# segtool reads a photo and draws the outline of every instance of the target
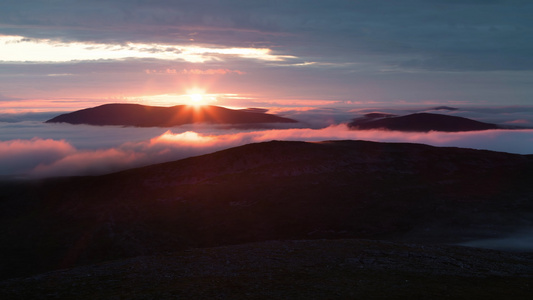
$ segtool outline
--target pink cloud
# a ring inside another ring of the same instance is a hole
[[[170,74],[193,75],[223,75],[232,74],[243,75],[247,73],[239,70],[223,69],[222,68],[216,69],[204,69],[206,70],[198,69],[181,69],[183,70],[175,69],[168,68],[166,69],[146,69],[145,72],[147,74]]]
[[[25,174],[32,177],[40,177],[97,174],[109,173],[120,170],[210,153],[216,151],[245,144],[275,140],[310,141],[339,140],[364,140],[382,142],[403,142],[420,143],[438,146],[449,146],[502,151],[514,153],[533,153],[533,130],[494,130],[454,133],[442,132],[413,133],[393,131],[365,130],[351,130],[345,125],[337,125],[319,129],[281,129],[230,133],[213,129],[210,133],[200,133],[193,131],[174,133],[170,130],[150,139],[138,142],[128,142],[112,148],[92,150],[79,150],[63,140],[45,140],[36,138],[29,140],[17,140],[0,142],[0,163],[4,166],[1,175]]]
[[[519,120],[515,120],[504,122],[507,124],[524,125],[530,125],[531,123],[531,121],[530,120],[522,119],[517,119]]]
[[[244,72],[239,70],[221,69],[209,69],[205,70],[195,69],[185,69],[181,71],[181,74],[185,74],[204,75],[219,75],[234,74],[243,75],[246,73]]]
[[[39,177],[60,176],[85,175],[93,175],[109,173],[116,171],[122,170],[130,166],[132,167],[136,166],[136,162],[145,155],[143,153],[127,152],[117,149],[108,149],[106,150],[82,151],[67,155],[49,164],[42,163],[37,166],[30,172],[31,176]]]
[[[32,169],[36,166],[42,163],[49,163],[76,152],[76,149],[63,140],[58,140],[34,138],[30,140],[22,140],[0,141],[0,164],[2,167],[0,170],[0,175],[7,175],[22,174]]]

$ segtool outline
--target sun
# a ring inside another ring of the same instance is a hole
[[[194,106],[200,105],[204,105],[205,103],[204,99],[204,95],[202,94],[189,94],[188,96],[190,101],[188,102],[192,105],[196,105]]]
[[[202,106],[208,104],[211,100],[209,96],[205,94],[205,91],[198,89],[190,89],[192,90],[188,90],[184,100],[188,105],[195,106]]]

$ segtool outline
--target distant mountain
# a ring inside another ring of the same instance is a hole
[[[267,113],[268,109],[256,108],[247,108],[243,109],[238,110],[240,111],[248,112],[259,113]]]
[[[234,110],[216,106],[193,106],[181,105],[169,107],[164,107],[148,106],[136,104],[106,104],[97,107],[85,109],[57,116],[45,122],[48,123],[61,123],[99,125],[114,125],[144,127],[168,127],[196,123],[225,124],[250,124],[273,123],[296,123],[297,121],[290,119],[264,113],[258,110],[248,111],[238,110]]]
[[[386,118],[397,117],[397,115],[388,113],[374,112],[370,113],[366,113],[361,117],[356,118],[352,120],[353,122],[351,123],[357,124],[368,123],[368,122]]]
[[[35,181],[0,182],[0,256],[9,258],[0,261],[0,278],[16,277],[84,264],[128,257],[170,252],[192,247],[202,247],[272,240],[341,238],[376,239],[426,244],[462,242],[505,235],[533,225],[533,184],[533,156],[467,149],[434,147],[420,144],[338,141],[315,143],[275,141],[242,146],[206,155],[95,177],[58,178]]]
[[[398,116],[394,114],[375,112],[371,113],[368,113],[363,116],[361,120],[366,119],[367,121],[372,120],[384,118],[395,117],[397,117]]]
[[[374,116],[370,117],[354,119],[352,122],[348,124],[351,128],[360,130],[379,129],[402,131],[413,131],[422,132],[435,131],[454,132],[496,129],[501,128],[497,125],[477,121],[462,117],[428,113],[416,113],[404,116],[385,115],[378,118]]]

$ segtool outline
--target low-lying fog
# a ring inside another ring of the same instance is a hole
[[[460,245],[471,247],[491,249],[497,250],[510,251],[533,252],[533,228],[521,230],[508,236],[503,237],[486,239],[470,241],[470,242],[463,243]]]
[[[438,146],[449,146],[491,150],[522,154],[533,154],[533,129],[509,130],[493,130],[455,133],[437,132],[421,133],[371,130],[367,131],[350,130],[345,123],[368,112],[384,112],[402,115],[424,110],[406,109],[356,109],[348,110],[319,108],[315,109],[297,109],[283,108],[270,111],[300,121],[296,128],[258,129],[239,129],[205,125],[191,125],[168,128],[141,128],[110,126],[97,126],[42,123],[54,114],[38,114],[0,115],[0,177],[39,177],[101,174],[156,163],[180,159],[250,143],[274,140],[315,141],[352,139],[385,142],[403,142],[420,143]],[[492,123],[533,127],[533,107],[503,107],[501,108],[462,108],[458,110],[425,110],[431,112],[461,116]]]

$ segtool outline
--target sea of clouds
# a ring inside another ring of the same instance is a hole
[[[0,174],[2,178],[37,178],[59,176],[86,175],[96,175],[199,155],[245,144],[275,140],[302,141],[348,140],[363,140],[383,142],[405,142],[500,151],[519,154],[533,154],[533,129],[495,130],[449,133],[445,132],[429,132],[425,133],[371,130],[352,130],[345,124],[352,119],[370,112],[383,112],[401,115],[424,110],[415,109],[295,109],[286,108],[275,111],[281,115],[299,120],[300,124],[296,128],[258,129],[243,129],[204,125],[191,125],[168,128],[142,128],[111,126],[98,126],[43,123],[52,113],[40,114],[0,114]],[[440,110],[432,112],[461,116],[492,123],[533,127],[533,107],[515,107],[481,108],[477,107],[454,110]]]

